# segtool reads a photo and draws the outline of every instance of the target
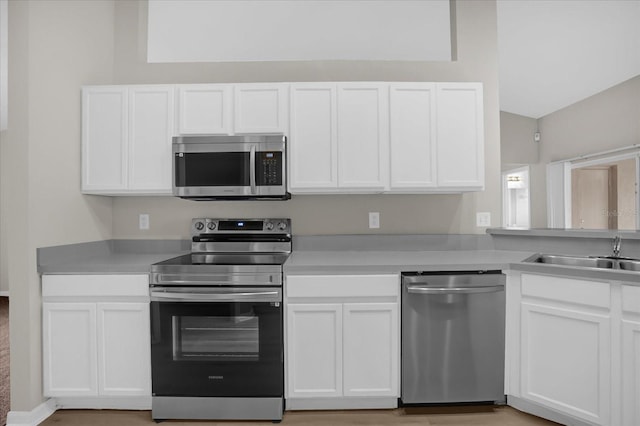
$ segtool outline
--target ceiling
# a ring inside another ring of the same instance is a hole
[[[497,0],[498,30],[500,97],[500,110],[534,118],[538,118],[570,105],[640,74],[640,0]]]

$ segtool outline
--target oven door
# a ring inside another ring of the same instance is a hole
[[[151,289],[151,317],[152,391],[154,396],[229,397],[275,397],[283,395],[283,351],[282,296],[281,288],[168,287],[160,288]]]
[[[181,138],[173,144],[174,159],[173,170],[173,194],[184,198],[219,197],[284,197],[286,193],[286,160],[285,141],[256,143],[244,142],[220,143],[206,143],[206,138]],[[212,141],[220,139],[214,137]]]

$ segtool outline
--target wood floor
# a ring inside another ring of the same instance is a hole
[[[422,426],[532,426],[557,425],[557,423],[547,421],[518,411],[508,406],[492,407],[482,406],[478,407],[449,407],[385,410],[321,411],[304,411],[286,412],[281,425],[286,426],[300,426],[369,425],[374,426],[393,425]],[[80,410],[59,410],[46,420],[40,426],[104,426],[108,425],[121,426],[155,425],[149,411]],[[169,426],[273,426],[272,422],[251,421],[253,422],[189,421],[168,420],[159,424]]]

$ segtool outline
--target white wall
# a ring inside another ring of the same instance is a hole
[[[494,226],[501,223],[499,116],[498,108],[496,6],[494,1],[457,0],[457,62],[379,61],[325,61],[176,64],[146,64],[146,3],[116,2],[116,81],[123,83],[181,83],[281,81],[479,81],[484,82],[486,187],[484,192],[461,195],[418,195],[296,196],[288,202],[198,202],[156,197],[121,197],[114,200],[114,238],[183,238],[188,236],[188,224],[191,218],[201,216],[260,216],[281,215],[292,217],[295,234],[369,233],[367,211],[381,212],[381,227],[375,233],[484,233],[484,228],[475,227],[476,211],[491,211]],[[138,213],[150,213],[150,231],[138,231]]]
[[[11,352],[11,411],[29,411],[42,402],[41,351],[41,309],[40,282],[36,267],[36,247],[106,239],[112,236],[112,200],[108,198],[81,196],[80,191],[80,86],[97,80],[110,82],[113,70],[114,3],[110,0],[95,0],[87,2],[65,1],[9,1],[10,82],[8,130],[0,135],[0,170],[1,174],[0,201],[1,232],[5,249],[1,254],[2,278],[8,285],[11,302],[10,318]]]
[[[410,0],[345,0],[328,2],[323,0],[287,1],[218,1],[150,0],[149,5],[148,62],[218,62],[273,61],[346,60],[423,60],[440,61],[451,60],[449,0],[416,1]]]

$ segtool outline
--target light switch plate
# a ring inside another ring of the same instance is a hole
[[[369,228],[372,229],[376,229],[380,228],[380,219],[379,212],[369,212]]]
[[[149,214],[140,214],[139,217],[139,229],[142,230],[148,230],[149,228],[150,223]]]
[[[491,226],[491,217],[490,212],[477,212],[477,227],[487,227]]]

